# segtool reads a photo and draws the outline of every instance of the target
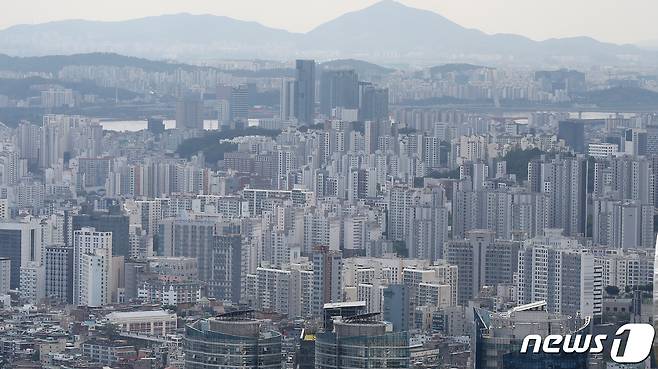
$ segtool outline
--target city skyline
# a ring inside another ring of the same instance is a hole
[[[658,30],[650,34],[644,25],[651,20],[651,14],[658,12],[658,3],[642,0],[627,4],[621,9],[615,0],[569,2],[564,0],[550,2],[511,0],[483,1],[479,0],[455,1],[405,0],[398,2],[407,6],[434,12],[466,28],[477,29],[489,34],[518,34],[539,42],[554,38],[590,37],[600,41],[621,44],[634,44],[654,47],[658,38]],[[375,0],[337,1],[333,2],[288,0],[271,5],[252,0],[239,2],[195,0],[180,5],[176,2],[156,2],[149,0],[130,4],[129,12],[115,3],[111,6],[95,1],[68,0],[65,4],[36,0],[28,0],[4,10],[0,17],[0,30],[19,25],[38,24],[68,20],[122,21],[154,16],[184,13],[218,15],[245,21],[253,21],[269,27],[285,30],[294,33],[305,33],[344,14],[360,10],[379,2]],[[36,7],[43,10],[37,13],[30,11]],[[303,13],[304,17],[295,16],[297,10]]]
[[[0,15],[0,22],[68,18],[132,19],[118,22],[68,21],[0,30],[0,333],[0,369],[341,369],[372,368],[421,369],[606,369],[626,367],[658,368],[658,347],[653,341],[658,320],[658,50],[579,37],[535,41],[548,37],[578,34],[610,41],[653,37],[642,28],[658,10],[658,3],[638,0],[620,10],[614,1],[445,0],[264,1],[142,0],[127,8],[124,0],[115,3],[25,0]]]

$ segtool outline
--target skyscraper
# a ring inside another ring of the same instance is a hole
[[[558,139],[562,139],[571,149],[577,153],[586,153],[586,146],[584,132],[584,122],[580,120],[565,120],[559,122],[558,127]]]
[[[203,129],[203,105],[201,99],[196,96],[186,96],[178,99],[176,106],[176,129]]]
[[[389,91],[385,88],[378,88],[369,82],[359,82],[359,120],[363,121],[372,120],[377,121],[387,119],[389,114]]]
[[[296,76],[294,94],[294,100],[295,116],[300,123],[308,125],[313,123],[315,108],[315,60],[296,60]]]
[[[20,271],[22,266],[27,266],[28,262],[41,262],[41,238],[39,232],[40,226],[36,220],[32,219],[27,219],[18,223],[17,221],[0,223],[0,257],[5,257],[11,259],[11,270],[10,285],[12,289],[18,289],[20,282]]]
[[[249,88],[247,84],[241,84],[241,85],[231,88],[230,105],[230,121],[245,121],[248,119],[249,107]]]
[[[74,248],[62,245],[49,245],[44,248],[45,280],[45,287],[46,297],[52,298],[63,303],[73,303],[73,254]]]
[[[351,70],[329,70],[322,73],[320,84],[320,113],[328,117],[332,115],[332,109],[339,107],[350,109],[357,109],[359,100],[358,97],[358,77],[355,71]]]
[[[295,107],[295,91],[296,81],[287,79],[281,79],[280,98],[280,120],[287,121],[295,117],[296,112]]]
[[[155,134],[160,134],[164,132],[165,131],[165,127],[163,121],[163,119],[161,118],[152,117],[147,120],[147,130],[152,133]]]

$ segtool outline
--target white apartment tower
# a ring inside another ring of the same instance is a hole
[[[84,306],[103,306],[111,302],[110,278],[112,266],[112,232],[98,232],[93,228],[85,227],[75,232],[74,237],[74,278],[73,282],[74,288],[73,294],[74,300],[74,304]]]

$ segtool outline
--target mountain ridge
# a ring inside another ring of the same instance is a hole
[[[658,54],[629,44],[619,45],[599,41],[587,36],[548,39],[536,41],[524,36],[504,33],[488,34],[476,29],[466,28],[435,12],[410,7],[392,0],[384,0],[365,8],[346,13],[320,25],[305,33],[295,33],[250,21],[240,20],[221,15],[181,13],[146,17],[122,21],[63,20],[33,25],[16,25],[0,31],[0,53],[23,56],[100,52],[114,52],[131,56],[185,60],[197,58],[250,58],[288,59],[292,56],[325,59],[361,59],[377,61],[411,59],[437,61],[450,61],[486,58],[503,62],[535,60],[548,62],[571,58],[576,61],[613,62],[621,55],[648,55],[654,58]]]

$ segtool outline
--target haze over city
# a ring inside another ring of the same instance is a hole
[[[552,1],[538,0],[401,0],[405,5],[436,12],[465,27],[479,29],[488,33],[510,33],[523,35],[538,40],[560,37],[588,36],[607,42],[636,44],[658,39],[658,30],[650,26],[655,21],[654,16],[658,11],[658,4],[651,0],[639,0],[626,2],[622,5],[616,0],[583,0],[579,1],[557,0]],[[185,13],[220,15],[248,21],[256,21],[264,25],[299,33],[308,32],[319,25],[345,13],[361,9],[373,4],[378,0],[292,0],[272,1],[250,0],[243,1],[215,0],[164,1],[156,0],[128,1],[72,0],[60,1],[24,0],[4,7],[0,17],[0,29],[20,24],[31,24],[71,19],[115,21],[166,14]]]
[[[24,1],[4,4],[0,15],[0,369],[641,369],[658,368],[658,346],[653,341],[658,314],[658,51],[655,1],[388,0],[172,1]]]

